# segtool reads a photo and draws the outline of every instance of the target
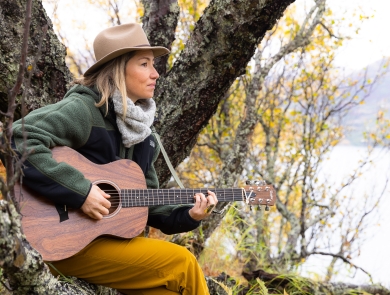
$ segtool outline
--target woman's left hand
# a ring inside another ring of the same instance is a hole
[[[195,197],[195,202],[194,207],[189,210],[189,213],[191,217],[195,220],[199,221],[209,216],[218,202],[217,198],[214,192],[208,190],[208,196],[206,197],[203,193],[199,193],[195,194],[194,199]]]

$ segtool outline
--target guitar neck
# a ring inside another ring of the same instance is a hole
[[[213,191],[216,195],[219,201],[243,201],[245,198],[243,189],[238,188],[222,189],[212,189],[203,188],[199,189],[121,189],[121,199],[122,207],[143,207],[155,205],[166,205],[189,204],[194,203],[194,195],[197,193],[202,193],[207,195],[207,190]]]

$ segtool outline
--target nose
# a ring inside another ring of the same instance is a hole
[[[153,79],[158,79],[159,77],[159,75],[157,71],[153,65],[150,77]]]

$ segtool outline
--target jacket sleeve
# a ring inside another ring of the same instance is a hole
[[[149,207],[149,214],[147,224],[153,227],[160,229],[164,233],[168,235],[190,231],[196,229],[200,225],[200,221],[197,221],[191,218],[189,214],[190,206],[174,206],[170,205],[168,206],[155,206]]]
[[[168,205],[165,206],[150,206],[149,211],[147,225],[148,225],[161,230],[164,234],[172,234],[190,231],[193,230],[199,226],[201,223],[191,218],[189,214],[190,206],[178,205],[180,206]],[[158,145],[157,140],[155,140],[157,147],[155,151],[151,166],[150,167],[146,174],[146,179],[147,187],[153,189],[157,189],[159,186],[158,180],[154,164],[158,156],[160,151],[160,147]]]
[[[90,181],[84,178],[81,172],[69,165],[63,162],[59,163],[52,158],[51,149],[56,146],[68,146],[75,149],[83,144],[87,141],[89,132],[92,126],[92,122],[89,108],[81,97],[74,96],[63,100],[55,104],[49,105],[34,111],[25,117],[23,125],[21,120],[15,122],[13,131],[14,147],[21,156],[24,152],[28,152],[28,157],[24,164],[23,175],[24,173],[23,183],[27,186],[31,188],[37,193],[51,200],[55,203],[72,207],[77,208],[81,207],[85,200],[89,192],[91,185]],[[24,133],[27,137],[26,142],[24,139]]]

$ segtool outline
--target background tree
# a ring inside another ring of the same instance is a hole
[[[353,263],[363,239],[362,234],[368,225],[367,217],[375,210],[383,193],[376,197],[367,196],[355,206],[354,194],[345,192],[359,176],[367,164],[372,148],[368,152],[367,158],[351,169],[351,176],[338,186],[324,182],[320,169],[324,159],[341,140],[344,133],[342,119],[350,109],[364,103],[365,98],[378,78],[383,74],[380,69],[372,80],[363,72],[358,80],[343,76],[342,71],[334,67],[334,58],[344,39],[334,34],[341,23],[334,19],[330,10],[325,10],[325,1],[317,1],[300,23],[296,18],[296,8],[290,7],[284,16],[262,41],[245,76],[240,77],[222,101],[216,114],[202,133],[189,159],[180,166],[181,175],[189,187],[209,186],[214,187],[240,185],[247,179],[263,178],[277,187],[278,192],[277,211],[265,215],[259,210],[245,213],[240,205],[230,211],[235,217],[225,230],[213,232],[218,224],[218,218],[203,222],[201,229],[187,235],[176,236],[174,240],[184,244],[190,243],[193,251],[198,255],[203,249],[205,240],[214,232],[216,241],[221,239],[235,241],[237,255],[248,271],[252,271],[262,266],[273,271],[283,272],[296,269],[312,255],[320,255],[331,257],[325,279],[329,281],[336,272],[335,265],[340,261],[355,269],[367,272]],[[214,246],[208,248],[215,257]],[[228,263],[234,263],[232,257]]]

